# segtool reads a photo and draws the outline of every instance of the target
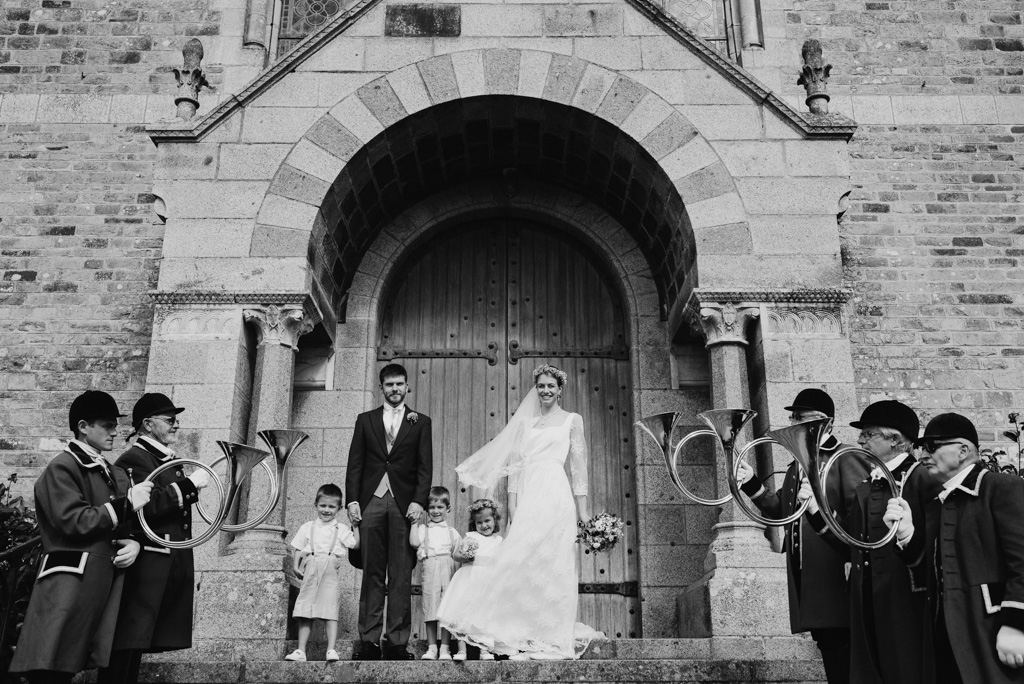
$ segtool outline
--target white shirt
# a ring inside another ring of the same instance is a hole
[[[884,464],[890,473],[894,472],[896,468],[900,466],[900,464],[910,455],[906,452],[904,452]]]
[[[385,430],[385,439],[389,441],[387,435],[389,431],[393,438],[397,436],[405,410],[404,400],[398,407],[392,407],[386,401],[383,405],[383,422]],[[382,497],[386,493],[392,493],[389,478],[386,471],[374,492],[374,497]],[[391,443],[385,445],[390,449]]]
[[[945,500],[953,490],[962,484],[972,469],[973,463],[971,465],[966,467],[944,483],[942,491],[938,495],[938,499],[943,504]]]
[[[383,404],[383,417],[385,430],[385,434],[390,430],[392,434],[396,436],[401,426],[401,423],[405,409],[404,402],[397,407],[392,408],[388,403]]]
[[[302,524],[290,544],[295,549],[308,551],[317,555],[333,554],[339,556],[355,546],[356,541],[352,528],[336,519],[325,523],[318,518]],[[334,537],[335,528],[337,528],[337,535],[332,548],[331,542]]]

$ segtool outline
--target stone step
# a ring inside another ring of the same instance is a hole
[[[416,684],[421,682],[486,683],[563,683],[571,681],[592,683],[679,682],[794,684],[824,684],[825,678],[814,642],[805,637],[718,637],[702,639],[629,639],[594,641],[579,661],[467,661],[463,663],[413,660],[404,662],[360,662],[350,660],[354,643],[339,643],[340,662],[323,663],[323,646],[310,643],[309,662],[296,663],[273,660],[226,661],[212,654],[185,651],[148,656],[142,667],[141,681],[168,683],[212,682],[279,684],[302,682],[354,682]],[[424,651],[424,643],[416,642],[409,649],[418,656]],[[91,673],[79,681],[94,681]]]
[[[356,662],[352,661],[295,663],[279,661],[221,662],[153,662],[144,664],[139,681],[170,683],[294,684],[309,682],[350,682],[412,684],[443,682],[473,684],[545,683],[586,682],[592,684],[699,682],[706,684],[754,683],[763,684],[825,684],[820,662],[795,660],[711,660],[659,659],[652,660],[509,661],[425,662]],[[93,681],[91,675],[81,681]]]

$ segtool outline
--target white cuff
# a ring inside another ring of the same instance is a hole
[[[119,519],[112,504],[108,502],[104,504],[105,509],[106,508],[110,515],[114,528],[118,527],[119,523]]]
[[[180,489],[176,483],[171,483],[171,487],[172,487],[176,495],[178,503],[179,508],[184,508],[185,506],[184,500]]]

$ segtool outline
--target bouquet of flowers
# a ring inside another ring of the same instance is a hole
[[[467,537],[463,539],[460,545],[459,550],[460,555],[470,559],[474,558],[479,545],[476,540]]]
[[[577,543],[581,543],[587,551],[610,551],[617,543],[624,533],[624,523],[622,519],[609,513],[602,513],[592,518],[588,521],[579,523],[579,531],[577,537]]]

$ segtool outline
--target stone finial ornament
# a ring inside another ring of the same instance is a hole
[[[827,114],[830,97],[827,92],[827,81],[833,65],[824,64],[820,42],[814,39],[809,39],[804,42],[802,50],[802,57],[804,65],[797,83],[804,86],[807,92],[807,97],[805,101],[811,112],[815,114]]]
[[[204,56],[204,50],[202,44],[197,38],[193,38],[183,47],[182,52],[184,60],[182,69],[173,69],[180,95],[175,98],[178,118],[188,122],[195,114],[199,105],[198,98],[202,87],[210,87],[201,69],[201,61]]]

